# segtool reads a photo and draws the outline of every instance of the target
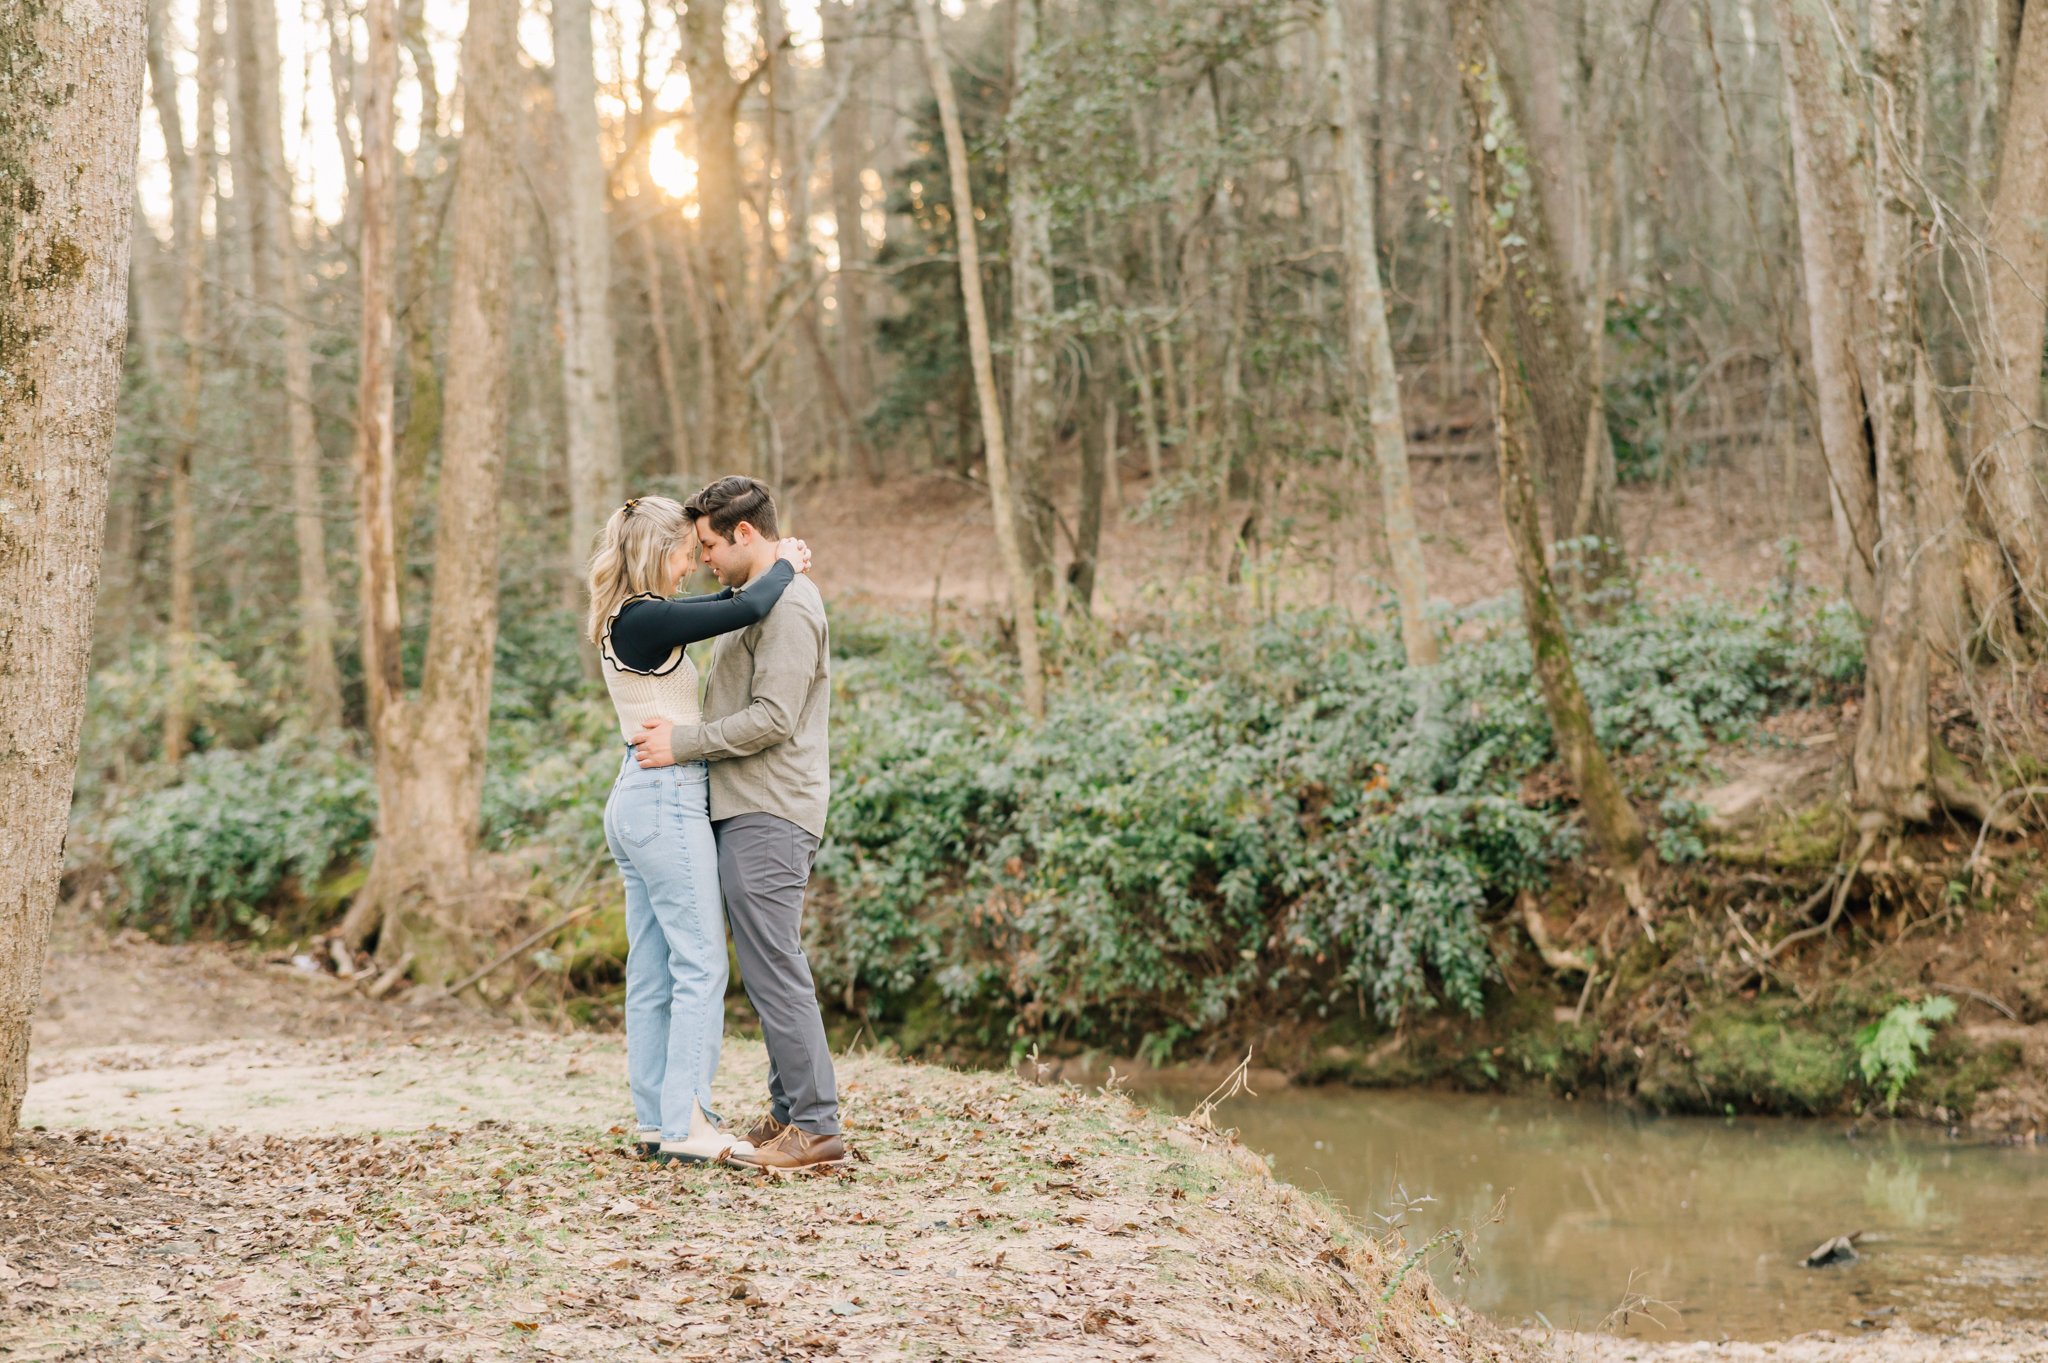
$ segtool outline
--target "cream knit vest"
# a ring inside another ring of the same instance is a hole
[[[658,668],[644,673],[619,663],[612,651],[610,635],[618,614],[617,610],[607,621],[601,645],[602,673],[619,719],[622,735],[628,739],[640,732],[644,720],[660,717],[680,726],[701,722],[698,673],[680,645]],[[638,597],[621,604],[620,610],[634,601],[650,598]]]

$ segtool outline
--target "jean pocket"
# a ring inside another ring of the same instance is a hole
[[[658,835],[663,804],[663,780],[657,779],[620,782],[615,788],[611,800],[612,824],[621,841],[635,848],[645,847]]]

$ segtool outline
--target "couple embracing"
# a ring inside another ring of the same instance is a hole
[[[667,1162],[731,1162],[779,1172],[834,1165],[846,1160],[831,1056],[801,936],[803,898],[825,823],[829,792],[828,623],[802,541],[780,538],[773,496],[761,482],[736,475],[713,482],[684,505],[658,495],[631,499],[610,516],[591,561],[589,629],[628,749],[605,811],[606,840],[625,880],[628,950],[625,1009],[629,1076],[640,1155]],[[741,1138],[725,1131],[711,1099],[723,1028],[728,924],[747,995],[759,1016],[769,1056],[769,1111]],[[699,558],[725,587],[713,595],[675,598],[675,589]],[[685,648],[715,637],[701,705],[697,673]]]

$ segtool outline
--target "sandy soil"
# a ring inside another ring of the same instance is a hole
[[[164,951],[128,943],[60,955],[50,975],[55,1017],[39,1031],[23,1141],[0,1166],[0,1355],[37,1359],[682,1358],[1316,1359],[1519,1360],[1528,1348],[1445,1309],[1425,1274],[1309,1196],[1275,1181],[1243,1147],[1196,1126],[1163,1122],[1120,1096],[848,1056],[840,1081],[861,1161],[833,1175],[765,1183],[728,1169],[665,1170],[621,1156],[622,1054],[616,1037],[536,1034],[374,1004],[211,948]],[[744,1120],[765,1080],[760,1047],[735,1041],[721,1074],[723,1096]],[[112,1001],[133,989],[147,1006]]]

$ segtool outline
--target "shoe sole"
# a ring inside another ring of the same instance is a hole
[[[780,1166],[761,1164],[740,1160],[733,1160],[734,1167],[777,1176],[789,1176],[828,1171],[852,1166],[856,1162],[850,1154],[836,1159],[820,1161],[794,1166]]]
[[[710,1156],[658,1152],[649,1158],[654,1162],[660,1164],[683,1164],[688,1165],[711,1164],[733,1164],[737,1166],[738,1162],[731,1159],[726,1155]]]

